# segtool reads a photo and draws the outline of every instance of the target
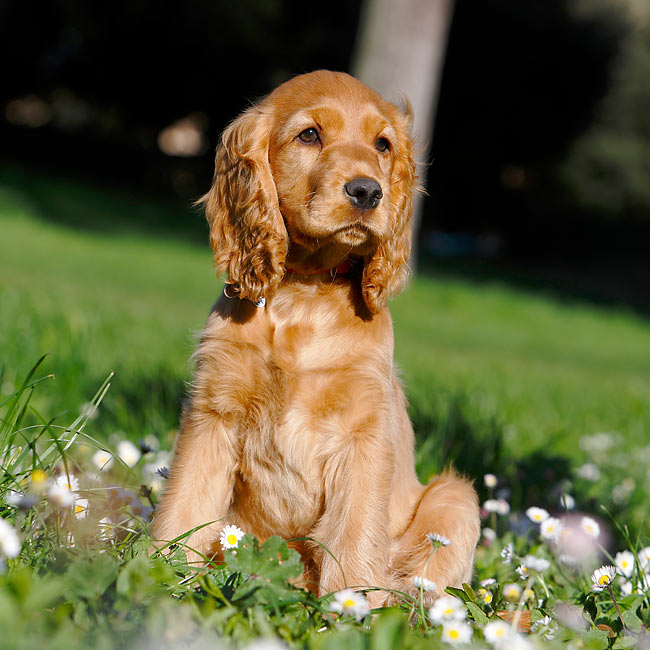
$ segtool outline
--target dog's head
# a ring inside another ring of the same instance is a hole
[[[405,281],[411,241],[410,216],[415,179],[410,106],[403,110],[384,100],[366,85],[343,73],[318,71],[291,79],[240,116],[226,128],[216,154],[213,186],[204,199],[217,268],[226,274],[241,296],[254,301],[271,295],[283,277],[288,255],[304,267],[333,268],[347,257],[363,259],[362,290],[368,309],[377,313],[389,296],[399,290]]]

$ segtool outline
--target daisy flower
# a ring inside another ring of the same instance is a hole
[[[330,605],[330,610],[342,614],[348,614],[353,616],[359,621],[368,614],[370,610],[367,600],[363,594],[357,593],[350,589],[345,589],[334,594],[334,600]]]
[[[43,470],[39,469],[36,469],[32,471],[30,479],[30,490],[39,493],[43,493],[47,488],[49,483],[47,474]]]
[[[86,517],[88,513],[89,504],[89,500],[84,498],[76,498],[74,505],[74,511],[76,519],[82,519]]]
[[[592,588],[595,591],[603,591],[608,586],[612,584],[616,576],[617,571],[615,567],[610,565],[605,565],[594,571],[591,577],[593,583]]]
[[[486,527],[482,529],[482,534],[484,539],[491,543],[495,541],[497,536],[495,531],[492,528]]]
[[[484,482],[485,486],[489,488],[493,488],[496,487],[497,483],[497,477],[493,474],[485,474],[484,477]]]
[[[489,604],[492,602],[493,598],[492,594],[484,587],[480,587],[477,591],[477,595],[484,604]]]
[[[558,519],[553,517],[549,517],[542,522],[540,526],[540,534],[542,538],[555,541],[559,538],[563,528],[562,522]]]
[[[426,592],[430,592],[435,591],[437,587],[436,583],[423,577],[419,576],[413,576],[413,582],[416,588],[421,589]]]
[[[638,554],[640,566],[644,571],[648,571],[650,567],[650,545],[640,550]]]
[[[512,559],[513,555],[513,547],[512,543],[508,543],[501,551],[501,556],[503,559],[503,564],[509,565]]]
[[[518,600],[521,596],[522,592],[522,588],[517,584],[513,583],[509,583],[504,585],[502,594],[508,601],[514,602]]]
[[[616,554],[614,561],[616,567],[619,573],[624,576],[629,578],[631,576],[634,569],[634,562],[635,564],[634,555],[629,551],[623,551]]]
[[[472,629],[468,624],[462,621],[457,620],[443,624],[442,640],[451,644],[461,644],[468,643],[472,637]]]
[[[526,555],[523,559],[523,563],[527,568],[538,572],[542,572],[548,569],[550,565],[550,562],[544,558],[539,557],[532,555]]]
[[[529,576],[530,575],[529,568],[525,565],[523,564],[521,565],[515,569],[516,573],[520,576],[521,580],[526,580]]]
[[[583,517],[581,521],[580,525],[583,531],[593,539],[597,539],[600,534],[600,528],[598,523],[593,519],[589,517]]]
[[[436,549],[440,547],[447,546],[451,545],[451,540],[445,536],[437,533],[427,533],[426,535],[427,539],[431,542]]]
[[[117,444],[117,454],[126,465],[130,467],[134,467],[140,459],[141,453],[134,443],[128,440],[123,440]]]
[[[77,477],[72,474],[63,473],[55,478],[55,484],[68,489],[69,491],[74,492],[79,491],[79,481]]]
[[[99,449],[95,453],[92,457],[92,461],[95,465],[100,471],[107,470],[112,466],[114,461],[113,457],[111,453],[105,450]]]
[[[531,507],[526,510],[526,515],[532,522],[537,523],[541,523],[545,521],[549,518],[549,513],[544,509],[537,507]]]
[[[234,525],[227,525],[222,531],[220,535],[220,541],[221,545],[224,550],[236,548],[238,547],[239,540],[246,534],[241,529]]]
[[[429,617],[434,623],[439,624],[454,621],[461,621],[465,619],[467,615],[467,611],[463,603],[460,599],[450,596],[443,596],[436,601],[429,611]]]
[[[567,510],[573,510],[575,506],[575,499],[571,495],[567,494],[562,494],[560,498],[560,505]]]
[[[496,579],[492,578],[487,578],[489,579],[482,580],[479,584],[483,587],[493,586],[492,585],[496,584]]]
[[[6,557],[10,558],[14,558],[18,556],[21,548],[21,544],[17,533],[13,526],[3,518],[0,518],[0,553]]]
[[[497,514],[504,516],[510,513],[510,505],[505,499],[501,498],[497,500],[497,508],[496,510]]]
[[[483,629],[485,639],[493,646],[498,646],[512,634],[512,626],[504,621],[500,620],[487,623]]]
[[[489,499],[484,502],[483,506],[484,510],[485,510],[490,513],[495,512],[497,512],[498,508],[498,503],[496,499]]]
[[[72,506],[75,501],[75,496],[68,487],[54,483],[48,488],[47,497],[52,505],[63,508]]]
[[[109,517],[104,517],[99,520],[97,525],[100,530],[99,539],[102,540],[112,540],[115,536],[114,524]]]

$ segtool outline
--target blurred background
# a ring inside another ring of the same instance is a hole
[[[450,6],[451,22],[432,141],[423,143],[429,196],[423,206],[419,241],[422,254],[469,273],[526,271],[526,278],[599,299],[627,302],[645,310],[650,304],[650,273],[646,264],[650,214],[650,4],[645,0],[487,0],[481,3],[459,0]],[[238,3],[201,0],[173,0],[161,7],[145,0],[85,3],[69,0],[4,2],[0,7],[0,52],[5,62],[0,97],[0,154],[2,165],[59,174],[112,186],[120,186],[186,203],[201,195],[210,184],[214,145],[223,126],[247,105],[293,75],[319,68],[353,70],[363,12],[360,0],[332,0],[327,9],[291,0],[242,0]]]
[[[415,61],[397,74],[412,90],[389,81],[389,98],[430,87],[430,101],[420,118],[421,173],[427,189],[418,230],[418,273],[407,292],[393,302],[397,357],[404,373],[419,442],[418,468],[423,479],[451,460],[475,478],[490,470],[501,478],[504,497],[519,505],[553,505],[562,491],[570,490],[580,505],[617,495],[613,507],[645,516],[650,457],[650,269],[650,2],[646,0],[441,0],[330,0],[326,5],[295,0],[127,0],[83,2],[78,0],[6,0],[0,3],[0,58],[4,61],[0,97],[0,394],[9,395],[42,353],[57,379],[34,400],[43,418],[70,422],[113,369],[116,377],[90,429],[101,441],[136,440],[152,434],[171,447],[191,370],[190,354],[219,286],[213,274],[203,215],[190,206],[211,184],[214,147],[225,124],[255,100],[295,74],[322,68],[380,75],[405,54]],[[431,28],[434,39],[396,28],[401,16]],[[383,26],[372,21],[388,6],[397,14]],[[431,5],[445,10],[427,24]]]

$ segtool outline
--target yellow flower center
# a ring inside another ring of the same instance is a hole
[[[449,608],[445,610],[442,612],[446,615],[450,615],[453,614],[454,611],[453,608]]]
[[[349,598],[343,602],[343,606],[346,608],[350,608],[354,607],[355,603],[353,599]]]
[[[486,594],[488,595],[484,596],[484,602],[487,604],[491,603],[493,598],[491,594]]]
[[[449,632],[449,637],[453,639],[457,639],[459,635],[459,634],[458,630],[454,629],[451,629]]]
[[[41,469],[37,469],[32,472],[31,477],[31,481],[35,483],[38,483],[43,482],[47,480],[47,476],[45,472]]]
[[[233,545],[237,543],[237,536],[232,533],[228,535],[227,540],[229,544]]]
[[[505,633],[505,629],[501,627],[500,627],[496,629],[495,633],[497,637],[500,637],[504,635]]]
[[[608,585],[610,580],[608,575],[604,574],[599,578],[599,584],[602,585]]]

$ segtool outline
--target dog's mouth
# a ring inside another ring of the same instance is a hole
[[[344,244],[356,246],[375,242],[378,237],[378,235],[368,223],[361,221],[354,222],[337,229],[331,236],[333,241]]]

